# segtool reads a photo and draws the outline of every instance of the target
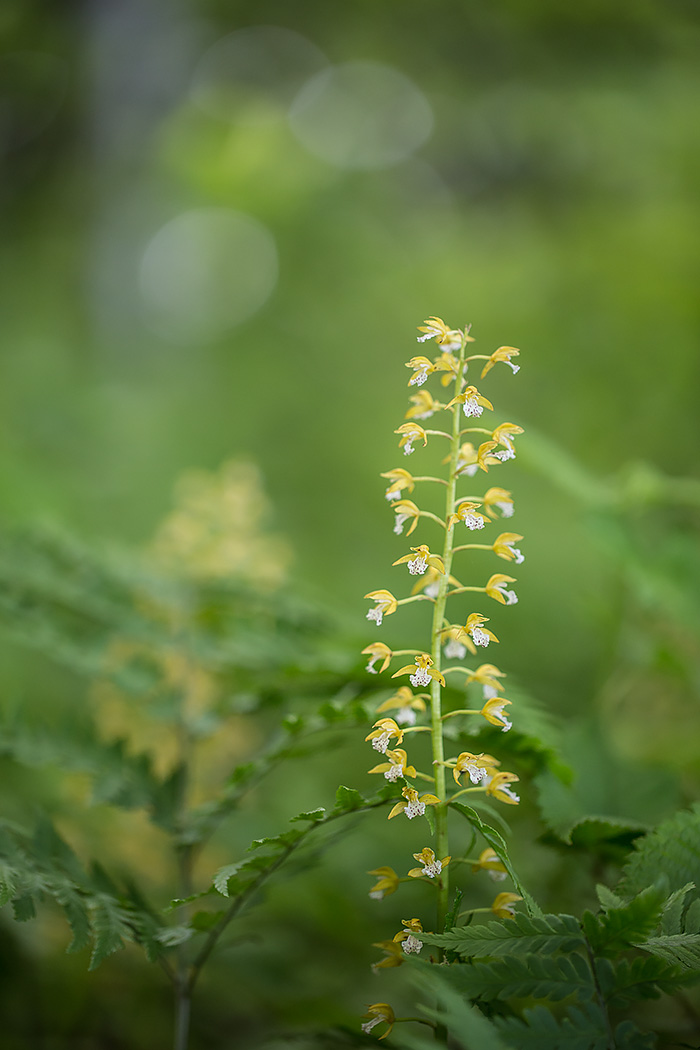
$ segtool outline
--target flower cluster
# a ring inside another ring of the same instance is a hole
[[[362,651],[368,657],[367,672],[382,675],[396,657],[411,657],[391,675],[409,680],[377,707],[378,718],[365,738],[385,759],[368,771],[380,775],[401,794],[388,813],[389,819],[429,817],[435,840],[412,855],[417,864],[401,876],[386,864],[369,873],[378,878],[369,895],[376,900],[397,892],[401,882],[419,880],[432,887],[437,897],[437,931],[442,931],[449,906],[448,866],[469,863],[473,872],[485,871],[495,881],[508,877],[507,862],[490,845],[475,858],[449,856],[447,810],[459,798],[477,805],[481,798],[516,806],[520,799],[512,787],[518,780],[517,774],[503,770],[496,755],[466,751],[446,758],[444,724],[447,718],[475,716],[506,733],[513,725],[506,713],[512,702],[502,695],[503,672],[492,663],[463,662],[499,640],[488,625],[490,617],[468,605],[479,594],[504,606],[516,605],[515,578],[505,573],[483,571],[483,551],[519,566],[525,558],[517,545],[524,537],[514,532],[495,533],[498,520],[513,517],[514,505],[509,490],[489,484],[484,491],[457,491],[465,485],[478,490],[475,478],[516,458],[515,440],[523,428],[511,422],[486,423],[495,406],[466,377],[472,363],[482,362],[480,379],[501,362],[516,375],[518,350],[504,345],[489,355],[471,353],[469,328],[451,330],[440,317],[430,317],[419,329],[419,343],[437,342],[436,356],[415,355],[408,360],[410,406],[396,432],[405,457],[434,444],[448,445],[445,477],[414,473],[400,466],[381,474],[389,482],[385,494],[393,513],[395,535],[410,535],[424,525],[438,531],[438,544],[421,542],[395,560],[393,566],[405,566],[416,581],[407,597],[398,598],[386,588],[369,592],[367,619],[381,627],[385,618],[406,604],[426,601],[432,605],[431,643],[422,648],[394,649],[382,641],[374,641]],[[421,952],[421,919],[411,918],[391,940],[377,942],[385,956],[373,965],[375,970],[399,966],[407,955]],[[467,688],[469,696],[478,688],[481,706],[443,709],[446,674]],[[408,756],[416,733],[430,734],[433,765],[425,771]],[[376,1003],[368,1008],[365,1033],[384,1021],[388,1026],[385,1036],[397,1020],[388,1004]],[[467,550],[482,581],[466,585],[453,572],[453,563]],[[498,917],[510,916],[520,896],[505,891],[497,896],[489,910]],[[422,491],[436,491],[436,484],[446,495],[442,516],[425,506]],[[429,380],[439,381],[438,392],[448,387],[442,401],[426,389]],[[454,623],[446,615],[447,602],[464,607]],[[444,429],[434,429],[427,421],[440,414],[449,421]],[[414,782],[423,781],[427,790],[421,792]]]

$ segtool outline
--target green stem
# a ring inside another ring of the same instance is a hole
[[[441,804],[435,807],[436,839],[436,850],[438,858],[449,855],[448,816],[441,703],[441,685],[435,677],[431,679],[431,708],[433,761],[435,770],[435,793],[441,800]],[[454,522],[446,523],[445,540],[442,558],[446,572],[441,578],[433,614],[431,654],[435,670],[440,671],[441,659],[442,625],[444,621],[454,543]],[[450,460],[445,507],[445,517],[448,522],[455,503],[457,479],[457,466],[460,448],[460,407],[458,403],[453,408]],[[437,930],[442,933],[449,906],[449,872],[445,870],[438,893],[437,918]],[[460,351],[460,360],[455,380],[455,394],[460,393],[464,365],[466,338],[466,331]]]

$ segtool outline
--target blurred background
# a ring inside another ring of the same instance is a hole
[[[498,416],[524,426],[518,457],[489,482],[511,490],[527,560],[517,571],[520,606],[492,614],[508,673],[566,728],[567,762],[585,761],[600,798],[560,801],[560,823],[576,812],[610,813],[620,802],[620,784],[641,780],[651,790],[621,815],[649,822],[695,793],[700,765],[700,588],[698,447],[700,220],[700,13],[690,0],[562,3],[558,0],[319,2],[315,0],[87,0],[62,3],[5,0],[0,15],[1,258],[0,503],[4,528],[58,527],[90,544],[144,550],[158,535],[183,475],[243,459],[260,480],[266,526],[280,538],[275,556],[297,594],[332,611],[354,649],[375,639],[361,595],[397,581],[388,565],[407,548],[394,534],[379,472],[406,465],[393,433],[406,412],[406,361],[417,352],[416,326],[435,313],[457,328],[471,323],[478,353],[506,344],[521,348],[519,375],[499,366],[482,385]],[[85,979],[85,959],[59,955],[66,943],[56,934],[61,988],[35,1046],[141,1046],[134,1031],[123,1045],[115,1013],[127,967]],[[3,705],[42,711],[81,702],[73,679],[7,641],[0,671]],[[36,782],[7,767],[8,815],[30,816]],[[47,996],[58,963],[8,932],[8,951],[27,955]],[[79,1017],[101,1008],[108,1019],[97,1037]],[[143,1032],[161,1023],[157,993],[151,993]],[[309,794],[326,791],[337,772],[331,761]],[[394,617],[381,637],[391,645],[403,637]],[[215,1024],[200,1045],[227,1046]],[[330,942],[331,913],[315,920]],[[326,987],[318,1016],[334,1015]],[[420,467],[439,463],[429,448]]]

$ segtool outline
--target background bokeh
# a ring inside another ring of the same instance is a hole
[[[291,550],[295,590],[328,608],[365,645],[363,593],[393,584],[388,565],[405,551],[393,533],[379,472],[403,464],[393,431],[402,420],[416,325],[435,313],[455,327],[470,324],[482,354],[504,344],[521,347],[521,373],[496,368],[483,386],[499,417],[525,426],[517,459],[497,479],[514,493],[527,560],[518,573],[519,609],[494,612],[494,629],[507,635],[509,673],[561,721],[598,787],[605,779],[605,749],[674,781],[673,800],[692,797],[700,770],[698,454],[700,215],[700,17],[695,3],[526,0],[342,3],[223,0],[96,0],[62,4],[5,0],[0,18],[0,148],[2,152],[0,503],[5,527],[52,522],[94,544],[145,549],[170,511],[178,477],[241,457],[258,464],[271,502],[267,522]],[[34,952],[45,996],[50,974],[63,990],[46,1008],[63,1034],[86,1009],[114,1018],[126,967],[83,980],[81,959],[55,962],[10,940],[8,951]],[[72,677],[4,642],[0,681],[5,706],[77,703]],[[14,768],[6,772],[7,816],[21,816],[53,790]],[[330,944],[336,899],[332,892],[313,929]],[[95,1044],[84,1025],[84,1046],[120,1046],[119,1025],[110,1021]],[[307,793],[329,791],[338,766],[329,760]],[[160,1022],[162,1005],[152,991],[143,1031]],[[319,1018],[333,1015],[331,990],[319,990]],[[292,905],[281,892],[274,905],[288,917]],[[216,1025],[201,1045],[218,1045]],[[600,808],[620,793],[613,783]]]

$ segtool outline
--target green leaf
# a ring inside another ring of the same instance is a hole
[[[588,962],[579,954],[573,952],[559,957],[550,956],[526,955],[522,957],[510,955],[491,963],[473,962],[469,965],[455,965],[450,968],[450,979],[457,989],[471,999],[480,998],[484,1000],[519,998],[551,999],[556,1002],[574,995],[580,1001],[587,1001],[593,997],[596,990]]]
[[[671,890],[677,890],[692,882],[696,886],[700,886],[700,803],[695,803],[690,810],[681,811],[662,823],[652,832],[637,842],[625,866],[618,891],[631,896],[658,879],[660,872],[667,876]]]
[[[351,811],[365,806],[365,800],[359,791],[353,788],[349,788],[341,784],[336,791],[335,802],[335,812],[342,812]]]
[[[473,1005],[467,1002],[451,985],[447,970],[413,959],[410,964],[410,979],[420,994],[429,996],[437,1004],[428,1006],[421,1004],[419,1008],[424,1015],[450,1030],[450,1046],[458,1050],[512,1050],[500,1036],[493,1023],[489,1020]],[[402,1026],[400,1046],[413,1050],[435,1050],[437,1043],[433,1034]]]
[[[528,916],[519,912],[513,919],[463,927],[456,927],[442,935],[424,932],[416,935],[423,942],[454,950],[464,956],[488,956],[523,955],[530,953],[552,954],[559,951],[567,952],[584,947],[585,941],[578,921],[573,916],[563,915]]]
[[[609,888],[602,884],[596,885],[596,893],[602,908],[606,911],[612,908],[618,908],[624,905],[624,899],[616,895]]]
[[[665,889],[655,886],[650,886],[621,907],[613,907],[599,916],[594,916],[589,912],[583,914],[583,924],[586,934],[595,952],[613,956],[644,940],[658,927],[666,897]]]
[[[662,993],[671,993],[684,983],[681,968],[675,964],[653,955],[632,958],[618,957],[613,964],[603,958],[596,961],[599,982],[608,1004],[613,1008],[619,1008],[632,1000],[655,998]]]
[[[509,857],[505,841],[499,832],[484,822],[476,811],[471,807],[459,802],[453,802],[449,805],[464,816],[494,850],[506,868],[518,892],[523,898],[530,914],[541,916],[542,911],[521,883]]]
[[[117,900],[104,893],[98,893],[91,899],[93,944],[93,948],[89,966],[89,970],[93,971],[110,955],[125,947],[124,941],[132,938],[131,931],[125,920],[125,915]]]
[[[523,1020],[512,1018],[495,1018],[494,1023],[499,1032],[511,1039],[511,1045],[519,1050],[606,1050],[609,1046],[606,1016],[597,1004],[587,1003],[580,1007],[571,1007],[563,1019],[558,1021],[544,1006],[537,1006],[533,1009],[524,1011]]]
[[[682,918],[687,896],[689,892],[695,888],[694,883],[688,883],[673,893],[672,893],[665,903],[663,907],[661,927],[664,934],[671,934],[683,932]],[[687,930],[687,932],[698,932],[693,930]]]
[[[290,818],[290,822],[307,821],[314,823],[324,820],[326,810],[322,807],[317,808],[317,809],[301,813],[295,816]]]
[[[192,937],[195,931],[191,926],[185,925],[179,925],[159,929],[155,935],[155,939],[165,947],[170,948],[177,946],[184,943]]]
[[[20,922],[28,921],[36,917],[36,913],[35,904],[32,896],[28,894],[11,900],[15,919]]]
[[[671,964],[677,964],[685,970],[694,971],[700,971],[700,934],[677,934],[647,938],[636,946],[662,959]]]
[[[229,897],[229,889],[228,885],[230,880],[237,875],[243,865],[243,861],[221,867],[215,874],[213,878],[213,886],[219,893],[225,897]],[[171,902],[171,906],[186,903],[193,898],[189,898],[182,901],[175,901]]]

